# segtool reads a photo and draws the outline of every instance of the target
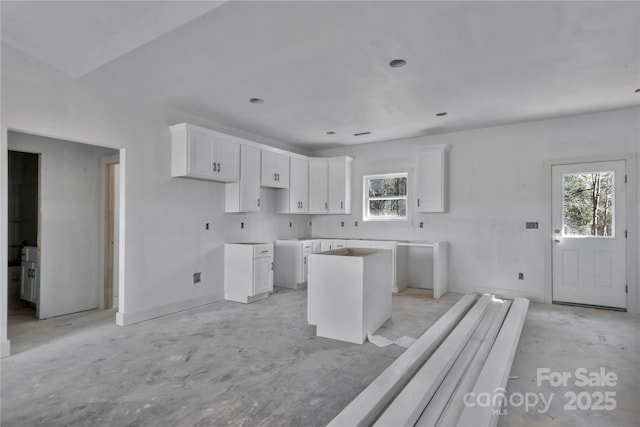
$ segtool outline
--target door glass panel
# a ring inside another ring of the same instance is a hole
[[[564,237],[614,237],[614,171],[599,171],[595,172],[563,174],[563,228],[562,233]]]

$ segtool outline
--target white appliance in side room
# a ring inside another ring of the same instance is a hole
[[[37,256],[37,247],[30,247],[26,246],[22,248],[21,277],[20,298],[29,302],[36,303],[36,295],[38,271]]]

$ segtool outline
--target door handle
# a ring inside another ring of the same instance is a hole
[[[555,243],[560,243],[562,241],[560,231],[559,229],[555,229],[554,232],[554,239],[553,239]]]
[[[304,264],[307,264],[307,257],[304,257]]]

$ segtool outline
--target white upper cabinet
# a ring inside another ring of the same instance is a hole
[[[260,208],[260,149],[248,146],[243,144],[240,151],[240,181],[236,183],[229,183],[225,184],[225,212],[229,213],[242,212],[259,212]]]
[[[294,157],[290,157],[290,184],[288,189],[278,190],[277,213],[309,213],[309,164],[308,160]]]
[[[324,214],[328,213],[328,187],[329,183],[328,172],[328,159],[320,158],[311,158],[309,161],[309,213],[314,214]]]
[[[328,205],[329,213],[334,214],[351,214],[351,163],[353,159],[345,156],[328,159]]]
[[[417,176],[418,186],[417,211],[423,213],[442,213],[447,211],[447,155],[448,149],[446,145],[436,145],[418,152]]]
[[[262,149],[261,152],[261,186],[276,188],[289,188],[289,156],[271,151]]]
[[[235,182],[239,180],[240,153],[240,145],[226,138],[222,135],[212,131],[184,123],[170,127],[172,134],[172,176],[226,182]]]

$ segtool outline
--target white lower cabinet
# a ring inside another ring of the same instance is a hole
[[[316,246],[316,252],[320,252],[317,246],[318,241],[314,240],[277,240],[275,244],[275,262],[274,283],[278,286],[296,289],[307,282],[309,259],[309,255],[314,252],[314,246]]]
[[[321,245],[321,252],[324,252],[339,249],[346,248],[347,246],[347,240],[326,239],[322,239],[321,241],[320,239]]]
[[[250,303],[268,297],[269,293],[273,291],[274,252],[272,243],[233,243],[224,245],[224,292],[226,300],[244,303]]]

